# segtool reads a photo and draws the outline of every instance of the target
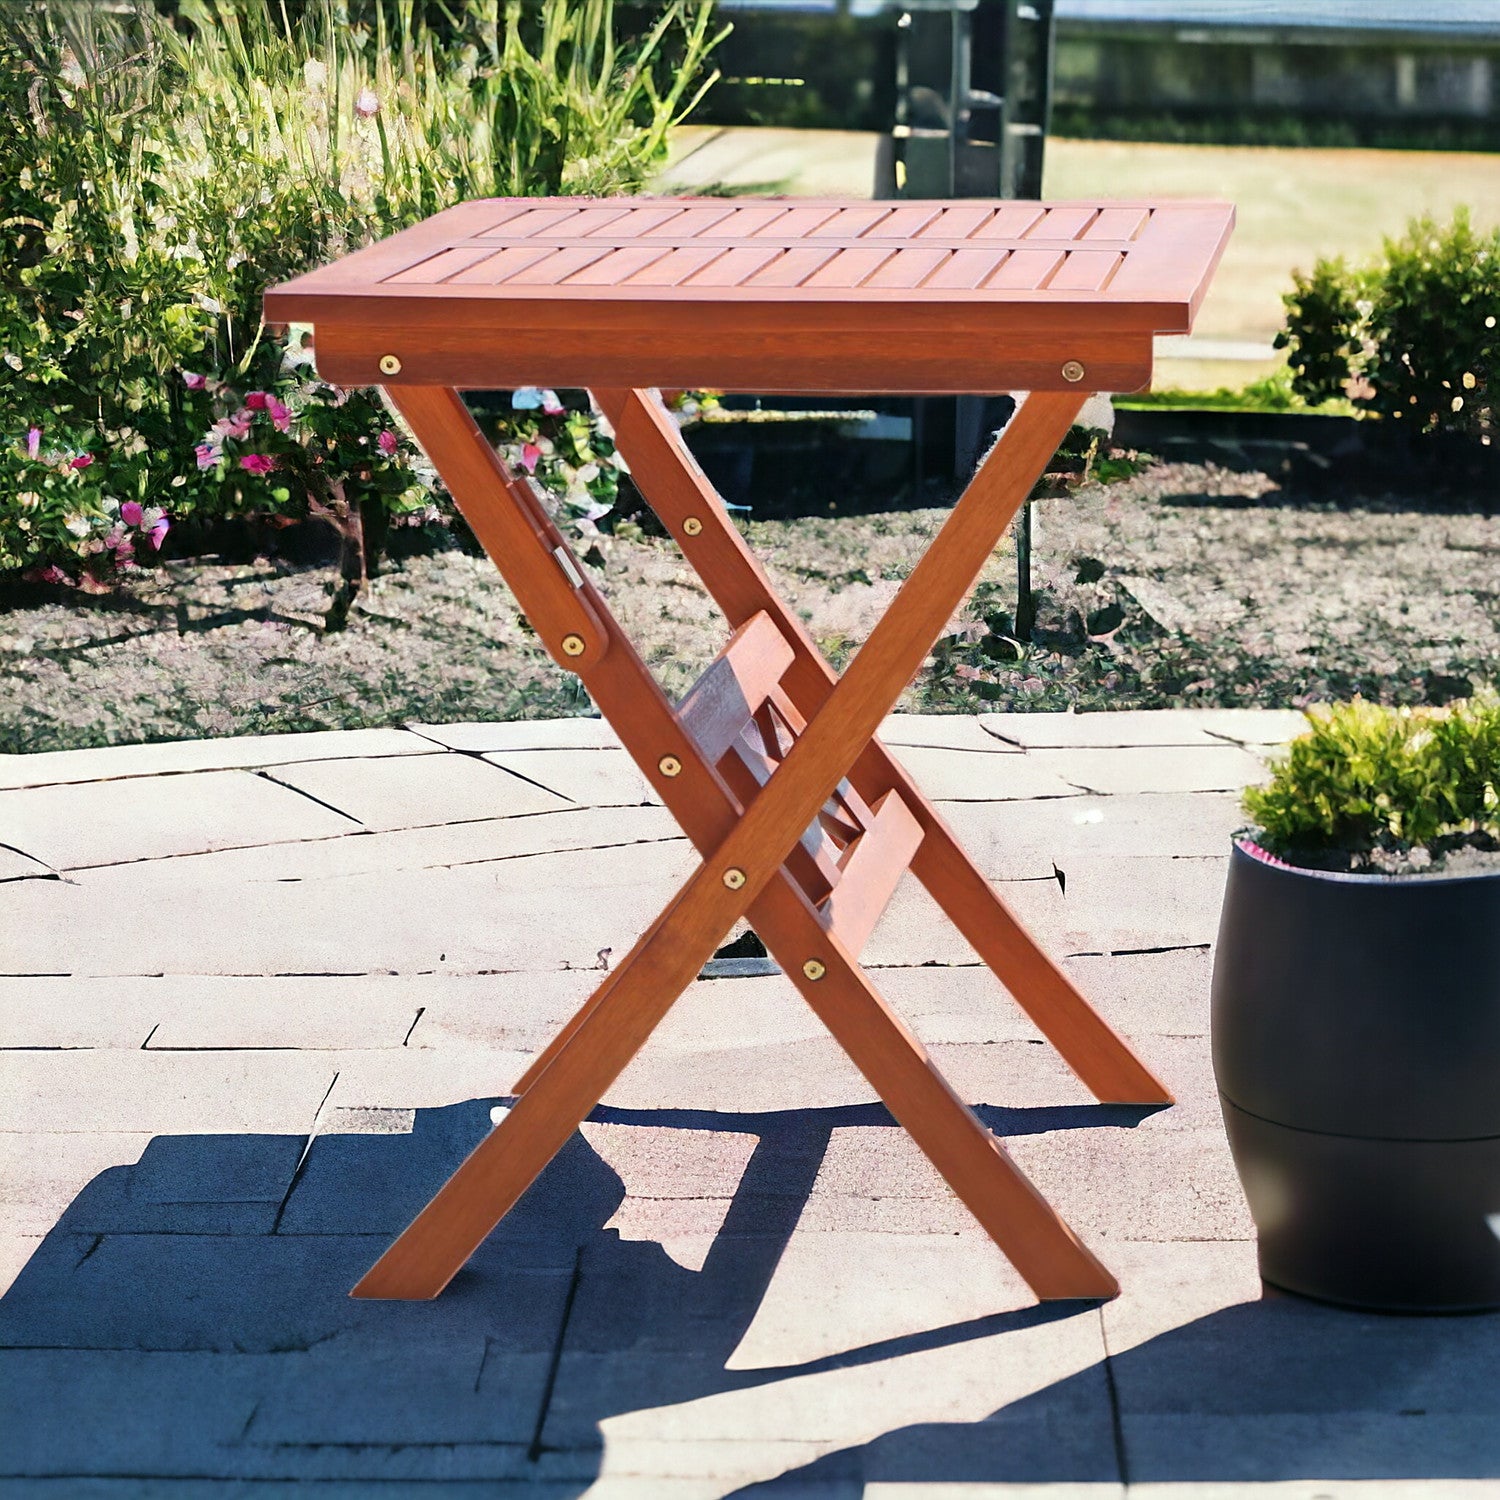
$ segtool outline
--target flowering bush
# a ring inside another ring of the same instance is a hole
[[[508,466],[534,477],[551,497],[554,514],[583,535],[594,534],[596,522],[613,508],[624,461],[616,452],[608,424],[588,407],[566,407],[556,392],[532,387],[512,392],[511,411],[498,421],[498,447]]]
[[[6,458],[28,469],[0,499],[0,567],[52,568],[47,576],[100,586],[120,571],[79,550],[81,517],[100,525],[130,500],[178,519],[249,515],[330,522],[345,542],[343,593],[359,584],[386,523],[427,517],[438,500],[376,393],[338,391],[317,380],[297,336],[275,337],[259,322],[264,287],[469,196],[624,191],[644,181],[709,47],[709,0],[665,0],[659,22],[637,43],[615,47],[613,0],[542,0],[539,5],[466,0],[440,36],[410,4],[370,0],[352,15],[341,0],[312,0],[291,24],[275,0],[180,0],[175,23],[141,4],[118,15],[103,7],[0,7],[0,103],[12,133],[0,163],[0,433],[23,443]],[[612,473],[594,467],[591,417],[525,414],[506,437],[540,450],[534,471],[562,491],[562,509],[583,519],[611,493]],[[68,473],[41,460],[44,452],[93,461]],[[671,42],[679,68],[668,80],[657,77]],[[31,430],[41,430],[46,449],[24,453]]]
[[[104,471],[86,445],[92,434],[60,432],[52,435],[34,426],[6,452],[0,491],[0,569],[22,570],[34,580],[56,583],[76,583],[90,592],[106,592],[120,574],[156,559],[171,524],[163,507],[113,493]],[[139,454],[138,439],[124,446],[136,450],[112,470],[117,478],[130,471],[130,458]]]

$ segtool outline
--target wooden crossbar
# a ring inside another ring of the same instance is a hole
[[[758,612],[737,629],[720,655],[711,663],[678,705],[678,716],[711,763],[717,763],[737,740],[767,699],[795,657],[792,648],[765,611]]]
[[[892,790],[884,795],[875,807],[873,822],[848,849],[833,889],[820,908],[825,925],[854,956],[859,954],[880,919],[923,839],[923,830],[897,791]]]

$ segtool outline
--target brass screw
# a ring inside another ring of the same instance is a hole
[[[803,973],[807,979],[814,982],[822,979],[826,972],[826,967],[821,961],[815,958],[810,958],[803,965]]]
[[[724,872],[722,878],[724,886],[732,890],[738,890],[745,886],[747,877],[744,871],[737,867],[731,867]]]
[[[582,637],[576,634],[569,634],[564,636],[561,643],[563,652],[570,657],[577,657],[583,655],[586,649],[586,644]]]
[[[678,758],[670,754],[662,757],[658,763],[659,772],[665,777],[671,778],[679,775],[682,769],[682,764]]]
[[[687,517],[683,523],[683,529],[685,534],[689,536],[698,536],[702,531],[702,521],[696,517]]]
[[[400,374],[402,367],[402,361],[394,354],[386,354],[379,359],[379,368],[382,373],[388,375]]]
[[[1068,360],[1061,368],[1061,373],[1064,379],[1071,383],[1076,383],[1082,380],[1085,374],[1084,364],[1076,360]]]

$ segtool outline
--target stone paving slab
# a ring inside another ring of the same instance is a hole
[[[684,841],[676,823],[663,808],[586,809],[559,805],[545,813],[377,832],[349,827],[356,836],[250,847],[163,859],[152,863],[150,878],[155,888],[169,890],[184,886],[259,884],[322,879],[499,862],[559,851],[608,849],[627,844]],[[104,867],[75,874],[70,878],[94,890],[124,889],[124,882],[139,882],[140,870]]]
[[[225,1133],[272,1130],[309,1131],[336,1074],[325,1054],[293,1051],[255,1052],[156,1053],[112,1050],[0,1052],[0,1132],[74,1132]]]
[[[52,875],[51,869],[43,863],[8,847],[0,846],[0,883],[30,878],[46,878]]]
[[[1232,836],[1246,821],[1237,795],[1225,793],[1161,794],[1151,793],[1013,803],[951,804],[944,808],[945,815],[981,869],[993,881],[1012,881],[1051,875],[1082,857],[1160,856],[1166,858],[1227,857]]]
[[[90,1182],[110,1168],[136,1163],[152,1139],[151,1133],[104,1130],[92,1132],[50,1132],[37,1128],[0,1133],[0,1180],[6,1187],[0,1203],[0,1235],[38,1237],[51,1230],[71,1203]]]
[[[380,831],[521,816],[561,809],[564,800],[521,777],[487,769],[484,761],[469,756],[435,755],[422,757],[313,762],[284,766],[268,774],[275,780],[304,793],[370,829]]]
[[[661,804],[647,780],[623,749],[583,749],[513,750],[485,754],[484,760],[535,783],[579,806],[606,808]]]
[[[1020,754],[1023,748],[985,730],[979,718],[941,714],[902,714],[889,715],[881,724],[878,735],[889,748],[931,747],[941,749]]]
[[[601,718],[576,717],[557,719],[460,723],[441,725],[415,724],[408,726],[412,732],[450,749],[475,754],[497,751],[524,750],[619,749],[620,741],[611,726]]]
[[[1202,746],[1219,740],[1249,745],[1278,745],[1306,730],[1306,718],[1298,711],[1244,709],[1162,710],[1136,710],[1083,714],[1029,713],[994,713],[980,715],[977,722],[987,732],[1011,745],[1025,749]]]
[[[1034,761],[1039,771],[1054,775],[1075,791],[1107,796],[1147,793],[1237,792],[1245,786],[1267,779],[1268,769],[1262,758],[1241,747],[1221,743],[1192,746],[1039,749],[1027,752],[1027,761]]]
[[[323,881],[271,882],[241,885],[228,921],[223,886],[178,885],[173,891],[171,923],[120,923],[119,879],[85,883],[23,882],[12,902],[16,928],[0,936],[0,961],[10,973],[122,972],[127,973],[316,974],[593,968],[605,948],[621,956],[692,867],[686,845],[677,842],[543,855],[531,860],[356,876]],[[80,953],[76,932],[110,933],[107,950]],[[558,924],[559,900],[570,900],[567,926]],[[139,883],[124,886],[139,900]]]
[[[334,837],[353,831],[352,820],[264,777],[241,770],[216,770],[119,782],[95,781],[0,792],[0,840],[59,871],[256,844]]]
[[[374,728],[141,744],[22,755],[0,755],[0,789],[156,776],[183,772],[262,767],[321,758],[342,759],[412,755],[435,753],[438,747],[424,736],[401,729]]]
[[[1064,798],[1080,796],[1080,788],[1070,783],[1059,771],[1042,763],[1040,756],[995,754],[983,751],[931,746],[908,746],[895,749],[896,758],[907,768],[929,800],[972,802],[1027,801],[1042,798]]]

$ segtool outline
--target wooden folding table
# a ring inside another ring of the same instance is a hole
[[[629,953],[516,1084],[517,1103],[354,1289],[360,1297],[436,1296],[579,1125],[742,916],[903,1125],[1041,1299],[1111,1297],[1119,1288],[943,1078],[858,964],[861,948],[908,867],[1099,1100],[1157,1105],[1171,1098],[1022,927],[875,732],[973,582],[1091,391],[1137,390],[1149,381],[1154,333],[1187,333],[1234,221],[1225,204],[529,199],[470,202],[267,293],[269,320],[314,324],[318,372],[331,382],[385,387],[552,656],[581,681],[701,855],[703,861]],[[749,551],[653,387],[771,393],[1029,393],[846,673],[837,677]],[[610,422],[636,482],[733,627],[728,644],[679,704],[669,703],[525,477],[510,472],[470,418],[459,390],[524,386],[587,387]]]

